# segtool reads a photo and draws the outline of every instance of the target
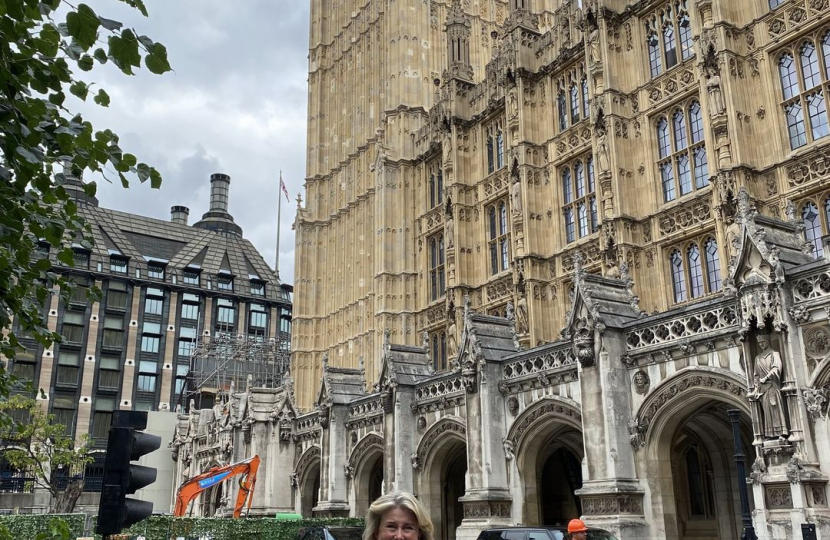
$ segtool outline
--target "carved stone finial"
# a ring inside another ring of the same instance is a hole
[[[425,350],[429,351],[430,347],[429,342],[429,334],[427,331],[423,331],[422,334],[422,346]]]
[[[468,320],[471,314],[471,305],[470,298],[468,293],[465,293],[464,298],[464,313],[465,321]]]
[[[246,391],[249,392],[252,390],[253,386],[253,375],[249,373],[247,376],[246,383]]]
[[[798,221],[797,218],[796,207],[791,199],[787,199],[785,207],[785,214],[789,222],[794,222]]]
[[[323,371],[327,370],[329,361],[328,352],[324,352],[322,356],[322,361]]]
[[[383,339],[383,348],[384,352],[388,352],[390,349],[390,342],[391,330],[387,327],[384,328]]]
[[[581,252],[577,250],[573,253],[574,276],[574,282],[580,281],[583,277],[585,272],[583,268],[583,256]]]
[[[511,322],[511,323],[515,321],[515,316],[514,307],[512,301],[508,301],[506,308],[506,316],[507,320]]]

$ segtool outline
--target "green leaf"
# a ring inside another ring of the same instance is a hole
[[[155,168],[151,168],[150,172],[151,186],[152,189],[160,189],[162,182],[162,178],[159,172]]]
[[[3,16],[7,14],[7,11],[6,0],[0,0],[0,16]]]
[[[105,52],[103,48],[97,48],[94,52],[93,56],[99,63],[104,64],[106,63],[108,59],[106,51]]]
[[[95,197],[97,190],[97,183],[93,181],[84,184],[83,190],[85,194],[89,197]]]
[[[132,75],[132,67],[139,67],[141,58],[138,48],[138,41],[132,31],[128,29],[122,32],[121,36],[114,35],[109,38],[109,56],[113,61],[125,74]]]
[[[117,31],[123,26],[121,22],[99,16],[98,18],[100,22],[101,26],[108,30],[113,31]]]
[[[89,88],[87,84],[81,81],[75,81],[70,87],[70,92],[82,100],[86,100],[88,94]]]
[[[104,107],[108,107],[110,103],[110,98],[106,92],[103,89],[99,89],[98,93],[94,98],[94,102],[99,105]]]
[[[94,62],[92,57],[88,54],[84,54],[78,61],[78,65],[81,70],[86,71],[90,71],[94,66]]]
[[[145,64],[149,71],[155,74],[159,75],[171,70],[167,57],[167,51],[165,46],[159,43],[155,43],[152,48],[150,53],[145,57]]]
[[[55,92],[49,95],[49,102],[57,106],[62,106],[65,100],[65,94],[61,91]]]
[[[138,176],[140,182],[144,182],[150,177],[150,173],[151,169],[147,164],[143,163],[139,163],[136,167],[136,172]]]
[[[67,29],[71,37],[85,50],[87,50],[94,45],[98,35],[98,29],[101,23],[98,17],[92,9],[87,4],[79,4],[77,11],[68,13],[66,19]]]
[[[51,24],[45,24],[39,35],[38,50],[46,56],[53,57],[57,55],[60,42],[60,34],[57,28]],[[1,4],[4,0],[0,0]]]

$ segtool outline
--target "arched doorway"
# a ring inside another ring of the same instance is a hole
[[[442,521],[442,529],[440,538],[447,540],[455,540],[456,530],[461,524],[463,517],[463,507],[459,499],[465,494],[467,465],[466,446],[458,444],[443,465],[442,478],[442,502],[441,507]]]
[[[466,442],[466,430],[460,419],[444,418],[428,430],[421,439],[417,454],[417,462],[421,467],[418,477],[417,492],[420,499],[427,507],[427,511],[432,518],[435,529],[435,540],[455,540],[457,527],[461,525],[463,517],[463,507],[459,500],[466,492],[467,453]]]
[[[740,536],[740,518],[739,480],[734,465],[734,445],[731,424],[726,410],[742,409],[741,434],[749,467],[753,459],[752,430],[745,402],[745,387],[732,373],[695,373],[691,370],[663,383],[663,389],[655,390],[640,410],[656,412],[647,435],[645,461],[641,464],[655,480],[651,485],[651,494],[654,534],[669,540],[738,540]],[[651,400],[662,405],[654,407]],[[669,398],[660,397],[664,391]]]
[[[372,447],[362,458],[354,474],[354,516],[361,517],[365,515],[371,503],[383,494],[383,455],[381,446],[377,445]]]
[[[321,451],[319,447],[313,446],[304,453],[298,461],[296,470],[299,508],[297,510],[303,517],[308,518],[313,517],[313,509],[317,506],[319,498],[320,484]]]
[[[538,401],[523,411],[511,428],[508,439],[516,450],[516,469],[512,469],[511,483],[521,504],[514,505],[515,520],[530,526],[566,526],[569,521],[580,516],[582,512],[581,504],[575,492],[582,487],[582,464],[584,453],[581,425],[581,416],[576,403],[560,397],[549,397]]]

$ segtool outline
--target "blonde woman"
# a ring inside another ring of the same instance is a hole
[[[367,513],[365,529],[363,533],[363,540],[433,540],[434,525],[421,504],[412,494],[404,492],[394,492],[382,496],[372,503]]]

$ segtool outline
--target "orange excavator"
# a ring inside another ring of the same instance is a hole
[[[243,508],[247,505],[249,512],[252,501],[257,471],[261,461],[258,454],[240,462],[220,467],[215,467],[184,482],[178,490],[173,515],[179,517],[184,516],[190,503],[203,491],[234,476],[243,475],[239,482],[239,488],[232,518],[240,518]]]

